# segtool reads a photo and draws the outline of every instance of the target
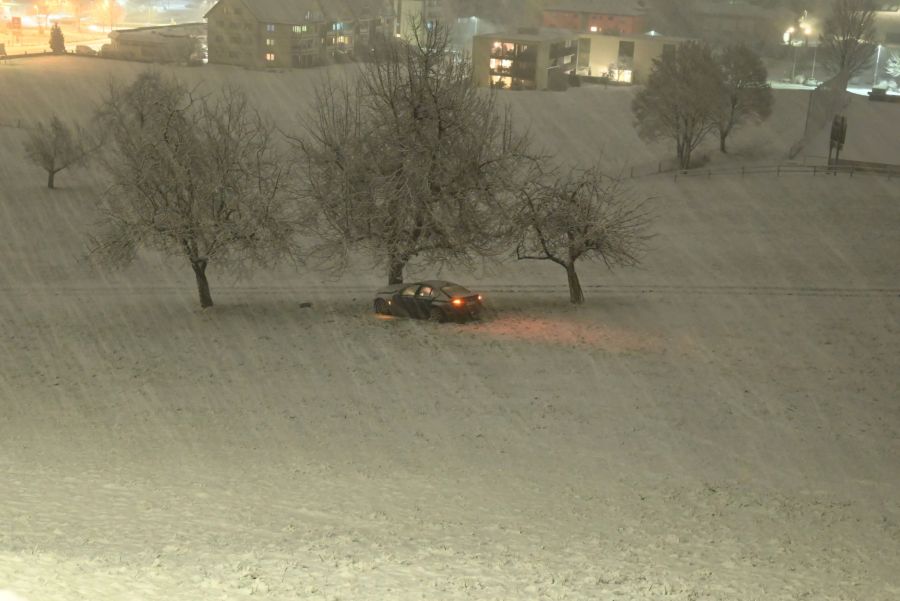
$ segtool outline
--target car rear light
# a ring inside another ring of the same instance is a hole
[[[457,298],[453,299],[452,299],[451,303],[455,306],[459,306],[463,305],[464,302],[463,299]]]

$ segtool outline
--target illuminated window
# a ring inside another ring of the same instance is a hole
[[[591,32],[598,32],[598,27],[596,26],[591,26],[590,29]]]
[[[500,88],[510,89],[512,81],[511,77],[505,76],[492,76],[491,81],[492,86]]]
[[[275,39],[269,38],[267,38],[266,41],[266,45],[269,47],[274,47],[275,45]]]
[[[275,60],[275,54],[273,53],[266,53],[265,57],[267,62],[274,62]]]
[[[269,32],[275,32],[275,24],[266,24],[266,31]]]
[[[307,25],[294,25],[293,28],[293,32],[299,34],[307,32]]]
[[[623,83],[632,83],[633,73],[631,69],[619,69],[613,68],[609,70],[609,76],[610,80]]]

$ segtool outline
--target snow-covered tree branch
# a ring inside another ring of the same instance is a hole
[[[97,117],[110,136],[103,161],[112,181],[101,208],[103,216],[98,234],[92,238],[92,253],[109,263],[121,265],[131,261],[139,247],[148,247],[189,260],[195,274],[202,308],[213,305],[206,274],[208,264],[239,272],[254,267],[266,267],[281,259],[298,260],[300,256],[295,237],[299,216],[289,192],[290,165],[284,161],[271,125],[250,106],[244,94],[230,87],[215,95],[201,96],[174,79],[146,70],[129,86],[112,82]]]
[[[526,164],[527,139],[514,132],[511,114],[497,106],[496,94],[475,87],[469,63],[449,51],[448,31],[442,27],[426,28],[420,21],[412,43],[390,41],[379,48],[371,62],[362,66],[356,78],[340,81],[328,80],[319,87],[302,133],[294,138],[299,163],[303,165],[306,183],[302,194],[316,207],[315,232],[322,240],[313,252],[326,263],[341,268],[351,247],[368,251],[379,266],[386,267],[389,283],[402,282],[405,266],[415,258],[431,264],[466,263],[480,257],[498,255],[510,242],[512,233],[507,210]]]
[[[584,296],[576,269],[578,259],[600,259],[608,268],[638,266],[651,236],[648,230],[651,220],[646,200],[636,196],[622,185],[621,180],[603,175],[597,167],[586,170],[574,169],[561,173],[537,174],[521,194],[517,222],[520,227],[520,239],[516,249],[517,259],[548,260],[564,267],[567,273],[571,303],[582,304]]]

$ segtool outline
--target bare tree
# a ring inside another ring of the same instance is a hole
[[[645,199],[639,198],[622,186],[621,180],[604,176],[597,167],[585,170],[572,169],[562,174],[555,173],[534,179],[521,193],[521,203],[517,221],[521,228],[521,236],[515,253],[519,260],[548,260],[560,265],[566,270],[571,302],[577,304],[585,302],[575,263],[580,259],[601,259],[608,268],[638,265],[651,236],[648,232],[650,216]]]
[[[227,87],[216,96],[199,96],[175,79],[146,70],[129,87],[112,82],[97,117],[110,136],[109,151],[103,160],[113,182],[103,203],[100,233],[92,239],[92,252],[114,266],[130,263],[139,247],[148,247],[189,260],[196,278],[201,307],[213,306],[206,270],[209,263],[243,274],[247,268],[268,266],[281,259],[299,259],[295,238],[297,212],[288,192],[289,165],[282,158],[271,125],[254,110],[241,92]]]
[[[900,53],[896,52],[892,52],[886,63],[886,72],[891,76],[895,78],[900,78]]]
[[[695,148],[717,127],[723,93],[723,76],[709,46],[695,42],[686,42],[679,45],[675,53],[655,59],[645,87],[639,91],[632,103],[632,108],[638,133],[642,138],[650,140],[669,138],[675,142],[679,165],[685,169],[691,167],[691,155]]]
[[[834,0],[831,13],[825,21],[823,33],[820,37],[823,51],[823,62],[837,74],[847,80],[870,65],[876,52],[875,35],[875,12],[873,3],[869,0]]]
[[[70,167],[83,166],[92,147],[91,143],[86,140],[87,134],[78,126],[71,127],[54,114],[46,124],[39,122],[27,130],[27,137],[24,143],[25,152],[29,160],[46,171],[48,175],[47,182],[47,187],[51,189],[55,188],[55,177],[57,173]]]
[[[448,30],[440,25],[427,29],[421,21],[415,27],[412,43],[397,42],[380,46],[372,61],[361,66],[357,78],[340,82],[330,80],[320,85],[302,134],[294,138],[307,183],[302,193],[316,208],[315,232],[321,241],[312,253],[338,270],[345,264],[350,248],[362,249],[370,253],[379,267],[387,268],[388,283],[402,283],[405,266],[415,258],[430,264],[465,263],[502,252],[511,234],[504,204],[514,197],[517,172],[524,169],[527,140],[514,132],[510,115],[497,107],[495,93],[475,87],[469,62],[449,52]]]
[[[730,133],[748,120],[762,121],[768,118],[772,112],[773,99],[771,88],[767,82],[767,71],[759,55],[745,45],[734,45],[726,48],[718,58],[724,77],[723,96],[717,123],[720,140],[720,151],[726,152],[726,139]]]

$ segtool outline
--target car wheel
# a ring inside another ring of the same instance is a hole
[[[436,323],[441,323],[445,321],[445,317],[444,312],[440,309],[436,307],[432,307],[429,313],[429,321]]]
[[[388,304],[382,299],[376,299],[374,305],[374,309],[377,314],[386,315],[390,315],[390,310]]]

